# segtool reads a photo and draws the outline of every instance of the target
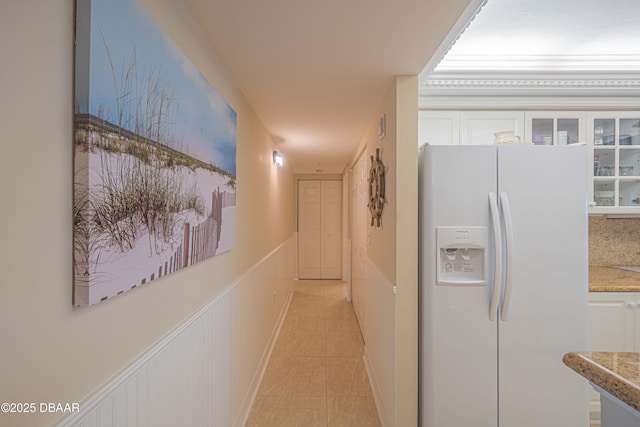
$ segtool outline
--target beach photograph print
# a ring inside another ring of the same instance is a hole
[[[137,0],[77,0],[76,31],[74,169],[74,281],[73,304],[77,306],[93,305],[231,249],[236,245],[236,113],[222,98],[145,11]]]

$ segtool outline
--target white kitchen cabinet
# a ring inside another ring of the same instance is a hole
[[[418,137],[419,147],[427,143],[431,145],[455,145],[459,144],[460,132],[460,111],[427,111],[421,110],[418,117],[419,121]]]
[[[597,351],[640,352],[640,293],[628,292],[589,292],[589,351]],[[600,395],[593,388],[590,393],[590,412],[592,420],[600,420]]]
[[[515,135],[523,137],[525,130],[525,119],[524,111],[462,111],[460,114],[460,144],[465,145],[490,145],[494,143],[495,139],[494,133],[502,131],[513,131]]]
[[[531,142],[536,145],[564,145],[587,141],[586,122],[586,113],[573,111],[527,111],[525,114],[525,127],[524,140]]]
[[[524,111],[456,111],[440,110],[436,111],[426,110],[420,110],[419,115],[418,142],[420,147],[426,143],[433,145],[490,145],[494,143],[496,132],[511,130],[517,135],[523,137],[525,125]]]
[[[445,110],[431,111],[420,110],[419,115],[419,146],[428,143],[434,145],[489,145],[494,143],[496,132],[511,130],[524,141],[533,142],[538,145],[564,145],[579,142],[585,142],[587,138],[585,112],[537,111],[459,111]]]
[[[612,111],[596,112],[574,111],[510,111],[420,110],[419,115],[419,145],[426,143],[434,145],[485,145],[494,143],[494,133],[509,129],[526,141],[541,145],[561,145],[587,141],[590,153],[588,168],[590,177],[589,194],[590,201],[589,214],[627,215],[640,216],[640,111]]]
[[[590,213],[613,214],[640,214],[640,112],[634,112],[593,112],[587,114],[587,129],[589,146],[592,152],[590,170],[592,186],[590,187],[591,204]]]
[[[637,336],[636,330],[640,332],[636,320],[636,316],[640,321],[640,312],[638,308],[640,300],[640,293],[628,292],[590,292],[589,297],[589,315],[590,351],[640,351],[640,340]]]

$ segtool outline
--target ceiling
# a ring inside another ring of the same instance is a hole
[[[395,76],[419,74],[471,0],[325,0],[321,1],[301,0],[182,0],[185,4],[237,86],[241,90],[279,146],[295,173],[341,173],[349,162]]]
[[[589,96],[625,98],[638,98],[640,92],[640,0],[489,0],[440,61],[422,71],[420,78],[421,105],[450,104],[443,97],[458,97],[469,102],[469,96],[481,95],[500,96],[529,96],[574,97]]]
[[[463,29],[485,0],[327,0],[321,1],[299,0],[182,0],[191,13],[237,86],[244,94],[296,173],[340,173],[349,162],[395,76],[420,74],[421,85],[431,76],[465,77],[470,73],[527,73],[531,76],[581,72],[626,73],[636,79],[640,66],[640,0],[489,0],[461,35]]]
[[[625,108],[637,108],[640,92],[640,0],[488,0],[457,40],[449,45],[449,50],[431,61],[420,75],[419,104],[420,108],[492,108],[508,106],[516,107],[524,102],[542,108],[550,103],[567,108],[585,108],[584,97],[597,97],[601,106]]]
[[[630,69],[640,71],[640,0],[489,0],[450,50],[435,71],[460,70],[519,70],[530,71],[535,69],[558,70],[594,70],[597,66],[607,70]]]

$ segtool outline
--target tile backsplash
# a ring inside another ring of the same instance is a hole
[[[634,266],[640,266],[640,219],[607,219],[603,216],[589,216],[589,266],[609,266],[613,265]]]

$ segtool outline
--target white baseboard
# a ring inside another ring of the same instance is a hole
[[[379,418],[381,423],[381,427],[391,427],[393,424],[392,418],[388,412],[383,400],[381,390],[374,371],[371,367],[371,363],[368,355],[367,348],[366,345],[363,357],[364,364],[372,391],[374,400]]]

